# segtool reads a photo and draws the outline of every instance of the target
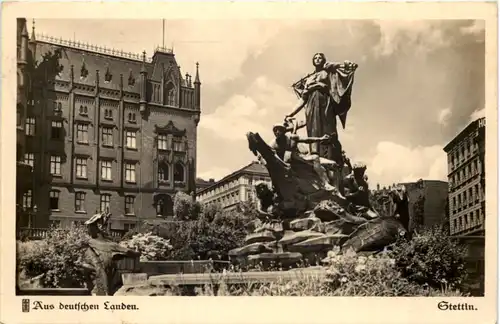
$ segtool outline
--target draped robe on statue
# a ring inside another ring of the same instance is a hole
[[[322,157],[342,163],[341,151],[342,151],[341,145],[338,140],[336,116],[338,116],[344,129],[345,126],[347,114],[351,106],[351,93],[354,80],[354,70],[350,71],[327,62],[322,70],[314,73],[306,78],[303,85],[307,88],[308,85],[318,82],[324,83],[328,86],[323,89],[316,89],[309,92],[305,97],[305,111],[308,137],[320,137],[326,134],[330,135],[332,139],[330,144],[312,143],[310,149],[312,154],[318,154]]]

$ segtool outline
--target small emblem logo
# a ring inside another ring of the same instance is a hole
[[[30,300],[28,299],[22,299],[22,312],[30,312]]]

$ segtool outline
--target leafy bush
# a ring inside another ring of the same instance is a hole
[[[227,255],[230,250],[243,245],[245,237],[248,231],[247,226],[253,219],[251,208],[244,212],[232,211],[224,211],[218,206],[204,207],[196,220],[192,220],[179,222],[171,222],[155,226],[146,224],[141,224],[132,231],[126,234],[124,239],[128,240],[138,233],[148,233],[150,232],[163,238],[168,239],[172,247],[168,257],[171,260],[185,260],[228,259]]]
[[[194,199],[189,195],[183,192],[178,191],[174,198],[174,207],[173,205],[174,217],[178,220],[196,220],[200,213],[202,208],[200,203],[192,200]]]
[[[46,239],[34,242],[33,241],[18,243],[17,254],[17,259],[19,270],[23,272],[26,277],[34,277],[45,274],[41,279],[43,286],[48,287],[60,287],[67,288],[84,287],[85,277],[84,269],[78,265],[77,261],[88,246],[89,237],[85,228],[80,226],[75,225],[69,228],[51,228],[48,232]]]
[[[410,241],[402,238],[395,244],[391,253],[396,262],[396,266],[400,269],[404,277],[413,282],[420,284],[427,284],[436,288],[440,288],[444,285],[452,287],[458,287],[466,278],[465,265],[466,247],[462,246],[456,241],[451,239],[446,235],[443,227],[437,226],[431,229],[427,229],[420,233],[415,233]]]
[[[134,235],[131,239],[121,242],[120,245],[133,250],[137,251],[141,253],[140,260],[143,261],[158,261],[167,260],[169,257],[169,253],[172,248],[169,241],[162,238],[151,233],[144,234],[141,233]]]

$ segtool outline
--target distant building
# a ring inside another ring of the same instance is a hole
[[[418,180],[420,181],[393,184],[392,187],[403,185],[406,189],[408,197],[409,219],[409,229],[412,231],[418,228],[428,228],[438,224],[442,224],[446,222],[446,207],[448,196],[448,183],[444,181],[434,180]],[[381,187],[377,184],[377,189],[370,191],[374,200],[389,193],[391,187]],[[391,201],[386,202],[388,203],[379,206],[382,213],[392,215],[395,207]]]
[[[32,226],[46,228],[50,222],[65,225],[86,220],[95,212],[109,209],[112,214],[111,229],[126,230],[142,219],[165,218],[173,214],[173,197],[177,191],[195,192],[197,127],[200,119],[200,105],[201,85],[196,65],[196,77],[183,76],[171,49],[157,48],[151,58],[147,58],[145,52],[140,55],[53,37],[35,35],[34,31],[28,36],[25,19],[18,19],[18,158],[33,168],[33,174],[25,172],[17,179],[34,181],[33,189],[18,186],[20,199],[28,210],[37,205]],[[22,217],[19,226],[28,227],[30,222]]]
[[[405,186],[408,194],[409,204],[409,217],[410,215],[409,226],[410,230],[414,230],[418,228],[429,228],[436,225],[442,225],[447,221],[446,216],[446,208],[448,196],[448,183],[444,181],[434,180],[419,180],[419,181],[401,184]]]
[[[197,178],[196,181],[196,186],[197,192],[211,186],[215,184],[215,179],[211,178],[208,181],[200,178]]]
[[[447,154],[448,160],[448,164],[450,235],[468,235],[483,236],[485,228],[485,142],[485,118],[481,118],[472,122],[444,147],[444,150]]]
[[[240,202],[252,201],[256,201],[254,185],[259,181],[263,181],[267,183],[271,186],[271,179],[265,166],[257,162],[253,162],[248,165],[226,176],[212,185],[201,190],[197,194],[197,199],[202,205],[206,205],[218,203],[226,210],[231,210],[236,209]]]

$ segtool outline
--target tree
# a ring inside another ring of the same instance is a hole
[[[193,197],[183,192],[177,192],[174,198],[174,217],[178,220],[194,220],[198,218],[202,208],[200,202],[193,200]]]

